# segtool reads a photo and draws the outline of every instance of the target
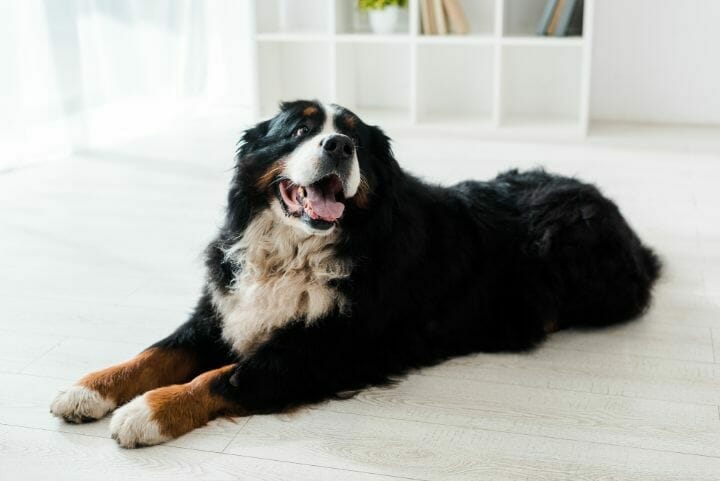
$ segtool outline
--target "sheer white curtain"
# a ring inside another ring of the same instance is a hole
[[[250,55],[248,5],[244,0],[0,0],[0,126],[0,168],[66,154],[79,147],[117,141],[149,131],[180,115],[217,106],[242,108],[250,103]]]

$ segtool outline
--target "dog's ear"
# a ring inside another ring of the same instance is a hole
[[[380,169],[380,176],[382,181],[387,181],[398,175],[401,171],[400,167],[394,156],[391,145],[391,140],[378,126],[370,126],[370,144],[369,149],[371,156],[375,159],[375,163]]]
[[[378,126],[367,126],[368,132],[365,145],[361,142],[359,149],[365,149],[368,157],[367,163],[361,163],[361,173],[367,185],[367,189],[373,193],[373,196],[381,196],[392,195],[392,193],[396,180],[401,178],[401,170],[393,154],[389,137]]]
[[[253,127],[245,130],[237,145],[236,153],[238,158],[242,158],[252,151],[254,146],[257,142],[268,134],[271,120],[267,120],[257,124]]]
[[[310,101],[294,100],[292,101],[283,101],[278,104],[279,112],[285,112],[296,106],[300,104],[303,104],[310,103]]]
[[[390,143],[390,139],[384,132],[384,131],[377,126],[369,126],[370,134],[370,144],[369,149],[372,156],[379,160],[384,161],[394,159],[394,157]]]
[[[281,113],[293,110],[301,111],[306,108],[311,107],[318,107],[322,103],[316,99],[310,100],[300,100],[284,101],[280,102],[278,106]]]

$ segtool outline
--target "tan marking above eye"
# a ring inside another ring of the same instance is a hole
[[[344,116],[344,122],[347,128],[352,129],[354,129],[356,124],[356,117],[352,115],[349,114]]]
[[[355,195],[352,199],[356,206],[364,209],[368,207],[370,194],[371,194],[369,185],[367,181],[364,176],[361,176],[361,180],[357,191]]]
[[[315,115],[318,111],[318,108],[314,106],[308,106],[303,110],[302,114],[307,117]]]

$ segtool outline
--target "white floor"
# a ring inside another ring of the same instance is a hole
[[[215,423],[163,446],[123,451],[109,438],[107,420],[80,426],[67,425],[50,416],[47,407],[54,393],[87,372],[128,358],[184,321],[203,281],[199,254],[220,220],[238,126],[204,120],[126,145],[82,152],[71,159],[35,163],[0,175],[0,479],[130,480],[135,479],[391,480],[396,478],[426,480],[716,480],[720,478],[720,193],[720,148],[716,142],[694,143],[692,132],[610,130],[587,142],[562,145],[403,137],[395,145],[402,164],[431,180],[447,182],[469,177],[487,178],[503,168],[541,166],[596,182],[618,203],[637,230],[666,260],[666,274],[657,288],[655,305],[649,314],[631,325],[595,332],[562,332],[531,354],[484,354],[458,359],[413,375],[393,389],[367,391],[353,400],[327,403],[284,416],[260,416]]]

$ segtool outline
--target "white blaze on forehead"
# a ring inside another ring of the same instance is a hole
[[[320,132],[305,140],[292,152],[286,157],[284,176],[290,179],[293,183],[306,186],[316,181],[319,174],[319,163],[321,151],[321,142],[330,135],[341,133],[336,128],[334,123],[336,110],[332,105],[322,105],[326,117],[323,126]],[[356,152],[354,152],[350,171],[348,178],[344,179],[343,193],[346,198],[352,197],[356,193],[360,183],[360,170]]]
[[[334,106],[326,104],[323,104],[322,108],[325,113],[325,121],[324,125],[323,130],[328,132],[333,133],[337,132],[334,126],[334,117],[336,113],[336,110]]]

